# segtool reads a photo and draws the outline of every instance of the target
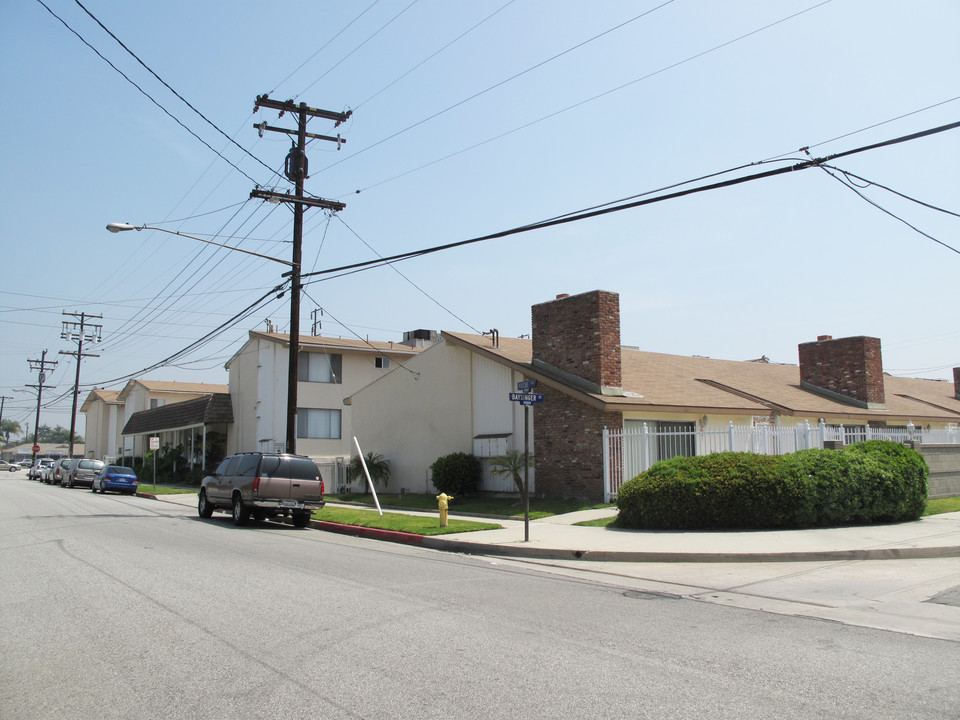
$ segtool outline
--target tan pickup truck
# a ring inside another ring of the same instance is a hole
[[[198,514],[203,518],[210,518],[214,510],[223,509],[232,513],[234,525],[247,525],[251,516],[258,520],[279,516],[291,516],[296,527],[306,527],[313,512],[323,507],[324,484],[315,462],[307,457],[295,454],[251,452],[232,455],[224,459],[213,473],[203,479],[198,500]]]

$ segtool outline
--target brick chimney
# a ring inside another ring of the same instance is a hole
[[[568,381],[572,381],[595,393],[610,394],[622,394],[619,294],[598,290],[573,296],[559,294],[555,300],[532,306],[532,337],[534,365],[544,371],[559,370],[559,375]]]
[[[955,398],[960,400],[960,367],[955,367],[957,368],[953,368],[954,384]]]
[[[799,344],[800,381],[803,388],[868,409],[885,409],[885,400],[880,339],[862,336],[834,339],[829,336],[822,336],[815,342]]]

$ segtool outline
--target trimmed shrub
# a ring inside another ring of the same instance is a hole
[[[456,452],[437,458],[430,467],[432,474],[432,481],[438,492],[454,496],[466,496],[476,492],[482,478],[482,470],[480,460],[472,454]]]
[[[768,528],[892,522],[918,519],[926,503],[928,468],[920,454],[902,445],[886,441],[869,441],[838,450],[807,450],[783,456],[768,456],[745,453],[724,453],[695,457],[679,457],[660,462],[623,485],[618,493],[619,525],[625,527],[671,529],[721,528]]]

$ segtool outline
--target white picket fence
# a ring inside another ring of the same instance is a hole
[[[868,426],[849,427],[804,423],[793,427],[769,425],[736,425],[731,422],[726,428],[682,429],[663,430],[645,423],[634,429],[603,429],[603,447],[605,502],[612,502],[622,484],[650,467],[657,461],[677,456],[693,456],[732,451],[776,455],[825,446],[823,441],[840,441],[844,444],[874,439],[890,440],[898,442],[916,441],[926,443],[960,444],[960,430],[925,430],[909,425],[904,428],[872,428]]]

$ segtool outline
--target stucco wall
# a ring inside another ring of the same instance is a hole
[[[351,398],[353,432],[357,437],[363,451],[382,454],[390,463],[391,479],[387,490],[397,493],[401,487],[411,492],[430,493],[435,491],[428,478],[428,468],[438,457],[456,451],[472,453],[471,366],[469,351],[440,342],[407,363],[406,368],[395,368],[382,378],[361,390]]]

